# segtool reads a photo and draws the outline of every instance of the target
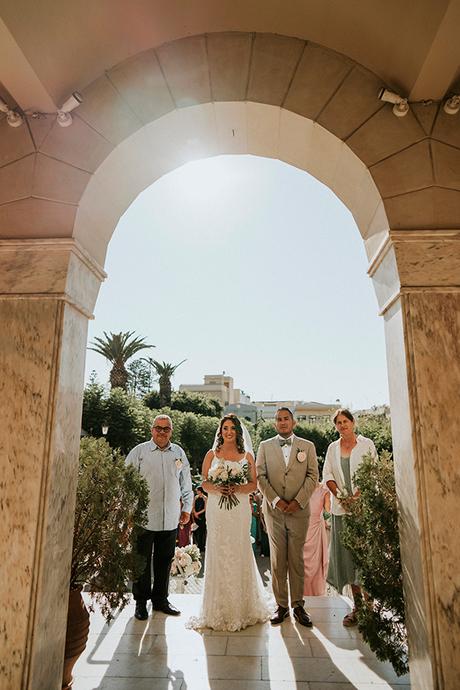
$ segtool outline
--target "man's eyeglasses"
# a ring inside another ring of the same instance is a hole
[[[173,430],[172,429],[172,428],[168,426],[154,426],[153,429],[154,430],[158,433],[167,433]]]

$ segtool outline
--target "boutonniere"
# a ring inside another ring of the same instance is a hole
[[[305,461],[307,456],[305,451],[301,450],[298,450],[297,453],[296,457],[297,461],[301,462],[301,463]]]
[[[183,466],[183,463],[181,459],[179,458],[178,457],[175,461],[175,463],[177,470],[181,470]]]

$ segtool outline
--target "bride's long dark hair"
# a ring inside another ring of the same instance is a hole
[[[237,448],[240,453],[244,453],[245,451],[242,426],[239,419],[234,413],[229,413],[222,418],[219,425],[219,429],[217,437],[217,443],[216,450],[218,451],[221,447],[223,445],[224,441],[222,434],[222,428],[226,421],[229,421],[234,424],[236,433],[236,444]]]

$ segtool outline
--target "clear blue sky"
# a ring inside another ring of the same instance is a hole
[[[109,275],[99,294],[94,321],[90,322],[89,341],[104,331],[135,331],[157,347],[146,354],[173,364],[187,358],[172,380],[175,388],[181,383],[202,383],[204,374],[225,372],[253,399],[299,399],[333,403],[337,399],[355,409],[388,402],[388,393],[383,325],[371,281],[366,273],[367,263],[363,243],[353,217],[339,199],[326,187],[306,173],[276,160],[247,156],[222,156],[187,164],[160,179],[140,195],[121,218],[110,243],[105,268]],[[101,355],[87,351],[86,380],[94,368],[101,383],[107,382],[110,368]]]

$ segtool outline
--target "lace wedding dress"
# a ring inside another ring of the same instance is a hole
[[[268,620],[271,613],[270,598],[263,585],[255,560],[250,539],[251,511],[248,494],[237,494],[240,503],[228,511],[225,507],[219,508],[220,493],[209,493],[206,510],[207,533],[203,595],[200,617],[189,619],[187,627],[196,629],[206,627],[221,631],[237,631],[254,624]],[[229,464],[238,465],[247,461],[225,461]],[[211,467],[219,460],[214,458]]]

